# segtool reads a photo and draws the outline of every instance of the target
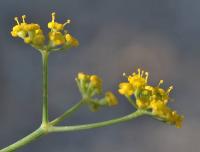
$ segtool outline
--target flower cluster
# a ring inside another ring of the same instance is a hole
[[[126,78],[128,78],[128,82],[123,82],[119,84],[119,93],[125,96],[129,99],[134,95],[136,101],[134,106],[138,109],[146,110],[152,112],[153,115],[160,120],[161,120],[170,124],[175,124],[177,128],[180,128],[182,123],[183,117],[183,116],[177,114],[177,112],[173,110],[168,107],[168,102],[170,99],[169,94],[173,88],[173,86],[171,86],[166,90],[165,90],[159,86],[163,83],[163,80],[160,80],[159,84],[156,86],[150,86],[148,83],[148,72],[140,71],[142,70],[138,69],[138,72],[131,75]]]
[[[118,101],[114,94],[111,92],[110,91],[106,92],[104,97],[100,99],[99,99],[94,96],[102,94],[102,82],[101,78],[96,75],[89,75],[82,73],[78,73],[76,80],[79,90],[81,93],[83,99],[90,107],[92,111],[96,111],[98,110],[100,106],[114,106],[118,104]]]
[[[48,34],[48,38],[45,38],[45,35],[44,35],[42,30],[38,24],[32,23],[26,23],[25,19],[26,17],[24,14],[22,17],[22,22],[19,21],[18,17],[15,17],[15,22],[16,20],[17,25],[14,26],[11,32],[11,35],[14,37],[19,37],[23,39],[25,43],[29,44],[36,48],[40,50],[46,50],[50,51],[55,49],[60,50],[72,47],[77,47],[79,44],[78,40],[75,38],[65,30],[64,29],[65,26],[70,23],[70,20],[68,20],[64,23],[62,24],[55,21],[55,12],[53,12],[52,15],[52,21],[48,23],[48,27],[50,30],[50,32]],[[46,43],[45,44],[45,39],[48,39],[48,42]],[[56,48],[59,47],[61,48]]]
[[[71,22],[69,19],[64,23],[62,24],[55,21],[55,15],[56,15],[54,11],[52,14],[52,21],[48,23],[48,27],[51,31],[50,30],[49,35],[50,45],[53,46],[65,45],[66,47],[70,46],[73,47],[77,47],[79,44],[78,40],[76,39],[66,31],[62,32],[63,31],[65,26]]]
[[[23,39],[25,43],[31,44],[36,47],[40,47],[39,48],[43,46],[45,41],[45,37],[43,33],[43,32],[38,24],[32,23],[26,23],[25,19],[26,17],[24,14],[22,17],[22,23],[19,22],[18,17],[16,17],[14,18],[17,23],[18,24],[14,26],[11,32],[11,35],[14,37],[19,37]]]

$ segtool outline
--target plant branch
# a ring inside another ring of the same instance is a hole
[[[137,111],[131,114],[118,118],[106,121],[95,123],[79,125],[69,126],[60,126],[54,127],[53,125],[50,129],[49,127],[49,132],[66,132],[75,131],[86,130],[96,128],[103,127],[119,123],[128,121],[136,118],[145,114],[147,114],[144,111],[138,110]]]
[[[148,115],[152,116],[152,113],[150,112],[145,111],[141,110],[138,110],[133,113],[122,117],[106,121],[95,123],[81,125],[67,126],[61,126],[55,127],[48,124],[45,126],[41,126],[41,127],[25,137],[14,143],[5,148],[0,150],[0,152],[12,152],[24,146],[41,137],[48,134],[48,133],[59,132],[67,132],[85,130],[92,129],[96,128],[103,127],[119,123],[128,121],[136,118],[143,115]],[[81,105],[80,102],[74,106],[74,108],[79,105]],[[71,109],[73,109],[72,107]]]
[[[53,126],[54,125],[60,124],[59,123],[61,122],[66,118],[79,109],[83,103],[82,99],[81,101],[76,104],[66,111],[60,116],[55,119],[49,123]]]
[[[35,140],[39,138],[44,135],[45,135],[45,131],[41,128],[40,128],[36,130],[30,134],[16,142],[3,149],[0,150],[0,152],[12,152],[22,147]]]

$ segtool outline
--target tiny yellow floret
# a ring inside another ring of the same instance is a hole
[[[118,104],[118,101],[115,95],[111,92],[106,92],[105,96],[109,106],[114,106]]]
[[[49,39],[53,44],[55,46],[62,45],[66,42],[65,41],[63,34],[60,32],[50,32],[49,35]]]
[[[148,80],[148,74],[149,73],[145,72],[145,77],[143,77],[144,71],[142,71],[139,69],[138,68],[138,73],[133,73],[132,76],[128,76],[128,80],[131,85],[132,83],[132,85],[135,89],[140,88],[146,85]]]
[[[73,47],[77,47],[79,45],[79,41],[71,35],[70,34],[66,34],[65,37],[66,41],[69,45]]]
[[[90,82],[93,87],[98,88],[102,88],[102,82],[101,78],[96,75],[91,75],[90,78]]]
[[[89,79],[89,76],[88,75],[83,73],[84,72],[80,72],[79,74],[78,72],[78,79],[84,81]]]
[[[54,31],[62,31],[66,25],[70,23],[70,22],[69,18],[65,23],[61,24],[62,23],[55,22],[55,18],[56,14],[54,11],[52,14],[52,21],[48,23],[48,28]]]
[[[118,92],[123,95],[128,96],[130,96],[134,94],[134,89],[130,83],[122,82],[124,83],[120,83],[119,86]]]
[[[17,16],[16,18],[15,16],[14,20],[16,21],[17,25],[14,26],[11,32],[11,35],[14,37],[19,37],[23,39],[25,43],[30,44],[38,48],[39,46],[39,48],[43,46],[45,41],[45,36],[43,35],[43,31],[41,30],[39,25],[34,23],[26,23],[25,18],[26,20],[26,16],[24,15],[22,15],[22,22],[20,23]]]

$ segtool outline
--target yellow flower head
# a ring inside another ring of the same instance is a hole
[[[24,38],[26,36],[27,32],[24,27],[25,27],[26,24],[25,19],[26,16],[24,14],[22,17],[23,22],[21,23],[19,22],[18,17],[15,17],[14,20],[16,21],[17,25],[14,26],[11,32],[11,35],[14,37],[19,37]]]
[[[19,37],[25,40],[24,41],[24,42],[29,44],[29,43],[37,47],[39,47],[43,45],[45,41],[45,36],[43,35],[43,31],[41,30],[39,25],[34,23],[26,23],[25,19],[26,17],[24,14],[22,17],[22,23],[19,22],[18,17],[16,17],[14,18],[17,24],[17,25],[14,26],[11,32],[11,35],[14,37]]]
[[[101,78],[96,75],[91,75],[90,78],[90,82],[93,87],[98,88],[102,88],[102,82]]]
[[[89,80],[90,76],[86,74],[83,73],[83,72],[79,72],[81,73],[78,73],[78,80],[82,81],[86,81]]]
[[[174,86],[170,86],[166,91],[164,89],[160,88],[160,86],[163,82],[163,80],[160,80],[159,84],[155,87],[152,89],[152,93],[153,95],[152,96],[153,100],[160,100],[164,102],[165,103],[167,103],[168,102],[170,98],[169,97],[169,93],[172,91],[173,87]]]
[[[128,76],[128,82],[123,82],[119,84],[119,93],[126,96],[131,104],[137,109],[147,110],[147,111],[152,113],[154,117],[167,123],[176,125],[177,128],[180,128],[184,117],[180,115],[179,116],[176,112],[169,108],[167,104],[170,99],[169,94],[172,90],[174,86],[171,86],[166,90],[160,87],[160,85],[165,81],[161,80],[157,86],[152,86],[148,84],[147,85],[148,77],[148,73],[146,72],[144,77],[144,71],[139,70],[138,68],[138,73],[134,73],[130,76]],[[133,100],[131,95],[134,95],[135,100]]]
[[[129,83],[123,82],[119,84],[119,87],[118,92],[123,95],[128,96],[130,96],[134,94],[134,91],[133,86]]]
[[[148,101],[144,101],[140,99],[137,99],[136,102],[137,108],[141,109],[145,109],[149,106],[149,102]]]
[[[41,51],[42,50],[53,51],[57,51],[62,50],[73,47],[77,47],[79,44],[78,40],[71,35],[66,31],[63,31],[65,26],[70,23],[70,20],[68,20],[64,23],[62,24],[55,21],[55,12],[53,12],[52,15],[52,21],[48,23],[48,28],[51,29],[51,30],[48,35],[48,40],[50,41],[45,44],[45,37],[42,30],[38,24],[32,23],[28,23],[25,21],[26,17],[24,14],[22,17],[22,22],[19,21],[18,17],[15,17],[15,20],[17,24],[12,28],[11,35],[14,37],[19,37],[23,39],[25,43],[29,44],[34,47]]]
[[[160,101],[152,101],[150,106],[152,110],[152,113],[156,115],[155,116],[164,121],[170,124],[175,124],[177,128],[181,128],[183,119],[184,117],[180,115],[179,115],[174,111],[167,106],[164,102]]]
[[[115,95],[111,92],[106,92],[105,97],[109,106],[114,106],[118,104],[118,101]]]
[[[170,122],[171,122],[176,125],[177,128],[181,128],[182,126],[182,121],[183,123],[184,116],[180,115],[179,115],[174,111],[173,110],[172,114]]]
[[[54,11],[52,14],[52,21],[48,23],[48,28],[52,30],[53,31],[62,31],[66,25],[70,23],[71,21],[68,19],[65,23],[61,24],[62,23],[55,22],[55,18],[56,14]]]
[[[102,90],[102,82],[101,78],[96,75],[88,75],[83,73],[79,73],[77,78],[76,80],[78,84],[80,90],[83,96],[91,97],[97,94],[100,94]]]
[[[35,46],[42,46],[44,44],[45,40],[45,36],[42,34],[35,34],[35,35],[32,39],[32,44]]]
[[[53,44],[53,46],[63,45],[65,43],[65,39],[62,33],[60,32],[50,32],[49,35],[49,39]]]
[[[142,70],[138,69],[138,73],[133,73],[132,76],[128,76],[128,80],[131,85],[132,85],[134,89],[137,89],[143,87],[147,84],[148,78],[148,72],[140,71]],[[145,73],[145,77],[144,75]]]
[[[53,45],[51,46],[57,46],[62,45],[66,47],[66,48],[73,47],[77,47],[79,44],[78,40],[68,33],[66,32],[68,31],[61,32],[63,31],[65,26],[70,23],[70,20],[68,20],[64,23],[62,24],[55,21],[55,15],[56,15],[54,11],[52,14],[52,21],[48,23],[48,28],[52,30],[50,31],[49,35],[49,39],[51,43],[49,43]]]
[[[139,92],[137,92],[136,103],[137,107],[141,109],[148,109],[151,101],[152,99],[152,88],[154,87],[149,86],[145,86],[145,87],[139,90]]]
[[[65,36],[66,42],[67,44],[73,47],[77,47],[79,45],[79,41],[71,35],[70,34],[66,34]]]
[[[119,84],[119,90],[118,90],[120,94],[127,96],[130,96],[134,94],[136,90],[144,88],[147,84],[148,78],[148,72],[140,71],[142,70],[138,69],[138,73],[136,73],[138,74],[134,73],[130,76],[128,76],[128,82],[123,82]],[[125,75],[125,74],[126,73],[122,74]],[[145,75],[145,76],[142,75],[146,74]]]

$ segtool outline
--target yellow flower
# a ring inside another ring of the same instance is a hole
[[[24,30],[28,31],[32,31],[41,30],[39,25],[37,24],[32,23],[30,24],[25,24],[24,26]]]
[[[164,89],[160,88],[160,86],[163,82],[163,80],[160,80],[159,84],[155,87],[152,89],[152,91],[153,97],[151,97],[155,100],[160,100],[164,102],[165,103],[167,103],[168,102],[170,98],[169,97],[169,93],[172,91],[173,87],[174,86],[170,86],[166,91]]]
[[[111,92],[106,92],[105,97],[107,101],[109,106],[114,106],[118,104],[118,101],[115,95]]]
[[[179,115],[174,111],[171,110],[164,102],[160,101],[155,101],[155,100],[151,102],[150,106],[152,110],[152,113],[156,115],[156,116],[164,121],[165,121],[170,124],[175,124],[177,128],[181,128],[183,119],[184,117],[180,115]]]
[[[177,128],[181,128],[182,126],[182,122],[184,118],[184,116],[178,115],[175,111],[173,112],[172,113],[171,122],[173,122],[176,126]]]
[[[124,83],[120,83],[119,86],[118,92],[123,95],[128,96],[130,96],[134,94],[134,90],[131,84],[130,83],[122,82]]]
[[[102,82],[101,78],[96,75],[91,75],[90,78],[90,82],[93,87],[98,88],[102,88]]]
[[[80,90],[83,96],[87,97],[91,97],[97,94],[100,94],[102,90],[102,82],[101,78],[96,75],[88,75],[81,72],[82,73],[78,73],[78,76],[76,80],[78,84]]]
[[[18,17],[16,17],[14,18],[17,24],[17,25],[14,26],[11,32],[11,35],[14,37],[19,37],[25,40],[24,41],[24,42],[29,44],[29,43],[37,47],[39,47],[43,45],[45,41],[45,36],[44,38],[43,31],[39,28],[41,27],[37,24],[31,23],[30,24],[26,23],[25,19],[26,17],[24,14],[22,17],[22,23],[19,22]]]
[[[14,18],[17,24],[12,28],[11,35],[14,37],[19,37],[23,39],[25,43],[29,44],[34,47],[41,51],[42,50],[53,51],[57,51],[73,47],[77,47],[79,44],[78,40],[68,33],[64,29],[65,26],[70,23],[70,20],[68,20],[64,23],[62,24],[55,21],[55,12],[53,12],[52,15],[52,21],[48,23],[48,28],[51,29],[51,30],[48,35],[49,43],[48,41],[46,45],[45,42],[45,37],[42,30],[38,24],[32,23],[26,23],[25,18],[26,20],[26,16],[24,14],[22,17],[22,21],[20,24],[18,17],[16,17]]]
[[[31,38],[29,37],[25,37],[24,40],[24,42],[28,44],[31,43]]]
[[[146,86],[142,89],[141,89],[137,92],[136,103],[137,107],[141,109],[148,109],[151,101],[152,99],[152,88],[154,88],[150,86]]]
[[[53,44],[55,46],[61,45],[65,43],[65,39],[62,33],[60,32],[50,32],[49,34],[49,38],[50,40]]]
[[[157,115],[161,115],[160,116],[164,113],[167,113],[169,110],[165,103],[161,101],[157,100],[159,101],[156,100],[153,100],[152,102],[151,100],[150,107],[151,108],[153,113]]]
[[[83,73],[83,72],[79,72],[81,73],[78,73],[78,79],[82,81],[89,80],[89,75]]]
[[[45,36],[42,34],[37,34],[33,37],[32,41],[33,45],[38,46],[42,46],[44,44],[45,40]]]
[[[141,109],[145,109],[149,107],[149,102],[147,101],[142,101],[141,99],[137,99],[136,102],[137,108]]]
[[[132,85],[134,89],[142,88],[143,87],[147,84],[148,78],[148,72],[140,71],[142,70],[138,69],[138,73],[133,73],[132,76],[128,76],[128,80],[131,85]],[[146,74],[145,75],[145,76],[142,75]]]
[[[52,29],[51,30],[51,32],[49,34],[49,39],[51,42],[53,46],[63,45],[69,47],[77,47],[79,44],[78,40],[76,39],[68,33],[65,30],[64,33],[66,34],[64,34],[60,31],[63,31],[65,26],[70,23],[70,20],[68,20],[63,24],[56,22],[55,21],[55,15],[56,15],[54,11],[52,14],[52,21],[48,23],[48,28]]]
[[[56,13],[54,11],[52,14],[52,21],[48,23],[48,28],[52,30],[53,31],[62,31],[66,25],[70,23],[70,20],[68,20],[64,23],[63,24],[56,22],[55,21],[55,17]]]
[[[14,26],[11,32],[11,35],[14,37],[19,37],[24,38],[27,34],[27,32],[24,27],[26,26],[25,17],[25,15],[22,16],[23,22],[21,23],[19,22],[18,17],[15,17],[14,20],[16,21],[17,25]]]
[[[66,34],[65,37],[67,44],[73,47],[77,47],[79,45],[79,41],[75,38],[69,34]]]
[[[139,70],[138,68],[138,73],[134,73],[130,76],[128,76],[128,82],[123,82],[119,84],[119,93],[128,97],[129,100],[135,103],[133,103],[137,109],[141,109],[146,110],[152,112],[153,116],[165,122],[170,124],[174,124],[177,128],[180,128],[184,117],[180,115],[179,116],[176,112],[169,108],[167,104],[170,99],[169,94],[173,88],[173,86],[171,86],[166,90],[165,90],[159,86],[163,83],[163,80],[160,80],[158,85],[154,87],[147,84],[148,78],[148,73],[146,72],[144,77],[144,71]],[[135,97],[135,101],[131,99],[131,95],[133,95],[133,93]]]

